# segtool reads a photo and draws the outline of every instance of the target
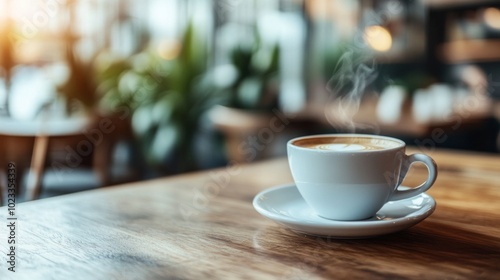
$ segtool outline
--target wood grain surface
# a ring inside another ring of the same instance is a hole
[[[500,160],[498,156],[441,151],[433,151],[429,154],[437,161],[439,168],[438,180],[429,192],[437,201],[437,209],[429,218],[408,230],[375,238],[356,240],[340,240],[307,236],[294,233],[259,215],[252,207],[252,199],[261,190],[292,181],[286,160],[282,158],[249,165],[236,165],[220,169],[107,188],[24,203],[16,205],[17,224],[16,239],[16,272],[7,271],[7,207],[0,208],[0,264],[0,279],[279,279],[500,279]],[[426,176],[424,167],[415,166],[404,185],[415,185]]]

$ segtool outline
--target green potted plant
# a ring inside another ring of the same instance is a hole
[[[228,160],[244,161],[249,160],[239,151],[238,146],[243,142],[245,137],[255,133],[261,128],[268,124],[272,109],[278,107],[279,79],[279,68],[280,50],[278,44],[264,44],[255,28],[253,42],[245,44],[241,42],[229,51],[230,64],[217,66],[212,73],[216,92],[223,98],[221,103],[210,110],[209,117],[214,127],[224,135]],[[218,83],[215,81],[223,81]]]
[[[102,96],[101,106],[109,111],[118,111],[125,107],[130,111],[132,127],[138,143],[148,165],[155,170],[157,174],[165,174],[193,170],[197,168],[195,153],[193,148],[201,115],[216,102],[212,97],[213,90],[207,85],[205,76],[207,64],[207,49],[204,43],[198,36],[191,22],[187,27],[177,49],[174,43],[169,51],[168,59],[160,55],[157,50],[147,49],[127,59],[117,59],[99,66],[99,91]]]
[[[254,31],[255,38],[253,44],[240,44],[235,46],[230,52],[230,65],[236,74],[233,79],[218,90],[225,93],[226,98],[223,104],[232,108],[265,112],[277,107],[280,50],[278,44],[268,45],[263,44],[258,32]]]
[[[65,82],[57,88],[59,95],[64,99],[66,114],[69,115],[82,110],[88,112],[93,110],[98,101],[97,91],[97,87],[94,74],[94,66],[92,62],[87,62],[80,59],[75,54],[73,46],[69,45],[66,49],[66,61],[69,72],[69,76]]]

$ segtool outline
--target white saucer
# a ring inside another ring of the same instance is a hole
[[[363,238],[376,236],[396,232],[411,227],[422,221],[434,212],[436,205],[435,200],[430,196],[424,193],[418,195],[413,198],[389,202],[384,205],[373,218],[360,221],[339,221],[331,220],[319,217],[306,203],[298,191],[295,185],[286,185],[265,190],[256,195],[253,201],[254,208],[262,215],[296,232],[312,235],[321,236],[327,236],[337,238]]]

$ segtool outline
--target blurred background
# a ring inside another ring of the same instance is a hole
[[[167,0],[0,0],[0,160],[4,193],[8,161],[16,163],[19,192],[30,199],[192,171],[286,155],[285,144],[292,137],[311,134],[345,132],[382,134],[397,137],[425,152],[443,148],[492,153],[499,153],[500,85],[500,5],[499,1],[397,0]]]

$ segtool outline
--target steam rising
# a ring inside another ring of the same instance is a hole
[[[354,122],[354,117],[359,110],[361,100],[368,87],[377,77],[377,73],[374,60],[372,58],[371,63],[365,63],[369,60],[366,54],[352,49],[345,52],[339,60],[334,74],[328,82],[327,89],[330,93],[329,104],[325,111],[326,118],[331,125],[341,130],[346,130],[351,133],[361,130],[365,132],[378,133],[378,129],[374,124],[358,123]],[[333,102],[334,106],[330,106]]]

